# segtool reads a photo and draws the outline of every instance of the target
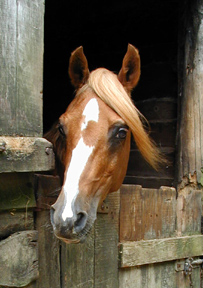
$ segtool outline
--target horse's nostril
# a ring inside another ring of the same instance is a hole
[[[86,227],[87,219],[88,217],[86,212],[81,212],[77,214],[77,219],[74,224],[74,228],[76,233],[77,233],[84,229],[85,225]]]

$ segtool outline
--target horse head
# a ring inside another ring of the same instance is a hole
[[[68,107],[65,113],[61,115],[58,122],[46,136],[53,144],[57,160],[62,168],[62,172],[63,184],[57,200],[51,207],[51,220],[55,235],[61,239],[68,243],[77,243],[83,241],[91,229],[96,218],[98,205],[103,201],[108,193],[118,190],[122,183],[126,173],[129,156],[131,132],[140,151],[147,161],[155,168],[160,159],[160,154],[148,136],[143,127],[140,113],[133,104],[130,97],[131,90],[135,87],[139,80],[140,74],[140,57],[137,49],[129,43],[127,52],[124,57],[121,69],[118,75],[115,74],[104,68],[100,68],[95,70],[90,73],[88,67],[88,63],[83,51],[82,47],[77,48],[71,55],[69,65],[69,73],[71,81],[76,90],[76,95],[74,99]]]

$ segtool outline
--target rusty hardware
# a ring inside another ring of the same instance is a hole
[[[6,142],[2,141],[1,143],[0,141],[0,153],[3,153],[6,149]]]
[[[182,271],[184,273],[185,277],[189,277],[190,283],[190,287],[194,287],[193,283],[192,276],[193,269],[198,268],[201,264],[201,269],[203,266],[203,259],[197,259],[189,258],[185,260],[180,260],[176,261],[175,268],[176,272],[180,272]]]
[[[193,269],[197,267],[198,266],[203,264],[203,259],[197,259],[195,260],[192,258],[188,259],[185,260],[184,268],[184,272],[185,276],[189,276],[190,282],[190,287],[195,287],[193,286],[192,275]]]

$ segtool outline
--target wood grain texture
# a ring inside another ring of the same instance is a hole
[[[61,287],[66,288],[78,288],[82,287],[87,288],[94,288],[94,228],[87,238],[85,243],[79,244],[71,244],[69,245],[61,242]]]
[[[20,287],[25,286],[37,279],[39,275],[38,268],[37,238],[37,231],[31,230],[33,231],[29,231],[19,232],[14,234],[5,240],[0,242],[0,275],[1,273],[0,281],[0,285],[3,285],[11,287]]]
[[[47,210],[43,211],[37,212],[36,217],[36,228],[38,232],[38,239],[39,271],[39,277],[36,282],[36,288],[45,288],[49,287],[60,288],[60,242],[54,235],[52,226],[50,222],[50,211]]]
[[[203,235],[192,235],[194,236],[177,237],[161,239],[157,239],[153,240],[132,242],[125,242],[121,243],[120,248],[120,255],[121,259],[120,266],[123,267],[128,267],[155,263],[176,260],[176,259],[189,258],[196,256],[203,255]]]
[[[27,230],[34,230],[34,218],[33,211],[27,210],[22,211],[20,210],[12,209],[11,211],[3,212],[0,213],[0,239],[2,238],[6,239],[5,238],[16,232]]]
[[[120,198],[120,191],[117,191],[108,195],[107,199],[104,202],[108,204],[109,210],[109,214],[97,214],[97,219],[95,225],[95,278],[95,282],[94,287],[97,288],[112,288],[110,287],[119,288],[118,271],[118,257],[117,259],[118,251],[119,220]]]
[[[121,190],[121,200],[120,223],[120,241],[134,241],[165,238],[175,235],[176,227],[176,189],[169,187],[162,187],[159,189],[145,189],[140,186],[130,185],[122,185]]]
[[[174,287],[173,288],[177,287],[180,288],[179,286],[176,286],[176,275],[174,272],[174,262],[172,261],[173,262],[159,263],[151,265],[146,265],[139,267],[122,268],[120,271],[119,276],[119,288],[170,288]],[[186,288],[185,285],[184,288]]]
[[[0,151],[0,173],[13,172],[23,172],[44,171],[48,171],[54,169],[55,160],[52,145],[50,142],[43,138],[29,137],[0,137],[0,144],[2,148],[2,151]]]
[[[30,0],[17,1],[11,0],[7,1],[3,0],[0,4],[1,34],[2,39],[0,49],[0,63],[1,61],[0,75],[0,135],[6,135],[35,136],[42,137],[42,86],[43,64],[43,44],[44,2],[41,0],[28,1]]]
[[[37,205],[37,209],[40,210],[49,210],[51,205],[55,203],[61,190],[61,186],[60,179],[58,176],[49,175],[35,174],[35,192]]]
[[[203,142],[203,135],[202,131],[203,121],[203,92],[202,94],[203,86],[203,37],[202,39],[203,30],[202,1],[198,1],[184,1],[183,6],[183,20],[181,21],[179,43],[180,43],[179,48],[180,55],[179,62],[179,89],[180,93],[179,102],[180,118],[179,125],[180,129],[178,134],[179,138],[178,171],[178,182],[182,181],[184,177],[189,178],[190,174],[192,175],[196,174],[198,183],[200,183],[201,175],[201,167],[203,167],[203,152],[202,148]]]
[[[179,236],[183,236],[196,234],[200,234],[201,232],[201,227],[202,205],[201,200],[202,196],[202,192],[200,190],[196,190],[189,186],[186,187],[180,191],[177,200],[177,232]]]
[[[24,209],[27,209],[31,208],[36,207],[36,202],[34,192],[34,177],[32,173],[0,173],[0,210]]]

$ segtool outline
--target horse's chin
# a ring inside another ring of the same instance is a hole
[[[72,233],[74,234],[69,233],[65,236],[57,235],[57,233],[54,233],[56,237],[62,241],[67,244],[77,244],[81,243],[81,244],[85,242],[87,237],[91,231],[92,229],[92,227],[94,223],[92,225],[88,225],[78,234]]]

